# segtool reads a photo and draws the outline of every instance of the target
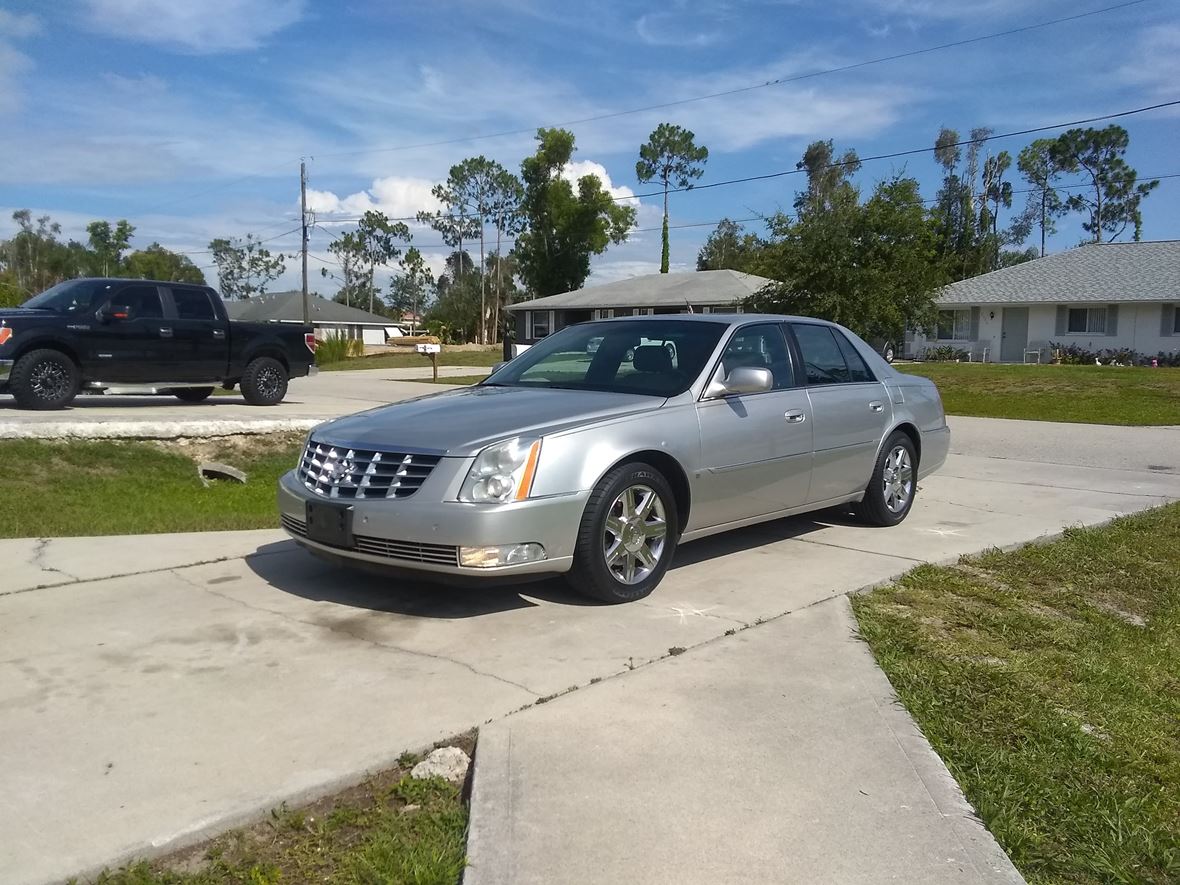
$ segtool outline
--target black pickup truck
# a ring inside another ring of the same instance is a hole
[[[311,326],[277,323],[230,322],[218,292],[208,287],[158,281],[90,278],[65,281],[32,298],[19,308],[0,309],[0,394],[11,393],[19,408],[43,410],[64,408],[81,392],[117,394],[171,394],[185,402],[197,402],[211,395],[215,386],[239,387],[248,404],[275,405],[285,397],[289,378],[314,374],[314,335]]]

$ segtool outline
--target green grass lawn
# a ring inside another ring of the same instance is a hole
[[[966,558],[954,567],[921,566],[893,585],[853,599],[860,630],[902,700],[997,839],[1030,883],[1180,883],[1180,505],[1173,505],[1093,529],[1071,529],[1057,542]]]
[[[458,885],[465,863],[465,835],[468,813],[459,788],[440,779],[414,780],[405,774],[417,759],[407,753],[397,768],[374,776],[360,786],[300,809],[277,808],[267,820],[247,828],[233,831],[206,844],[153,863],[142,862],[99,875],[94,885],[283,885],[287,883],[369,883],[385,885]],[[472,739],[468,736],[460,741],[470,753]]]
[[[1008,365],[928,362],[913,364],[896,364],[898,370],[927,376],[937,383],[947,414],[957,415],[1125,425],[1180,425],[1180,370],[1089,366]]]
[[[416,353],[382,354],[348,359],[320,366],[321,371],[331,371],[398,368],[429,368],[431,364],[429,357]],[[438,365],[443,366],[483,366],[490,367],[503,360],[502,351],[498,346],[495,350],[483,351],[444,351],[438,355]]]
[[[49,537],[266,528],[277,526],[276,481],[298,461],[303,436],[287,434],[204,441],[188,446],[152,442],[80,440],[64,441],[0,440],[0,537]],[[196,470],[197,459],[222,461],[247,472],[249,482],[212,481],[208,489],[202,485]]]

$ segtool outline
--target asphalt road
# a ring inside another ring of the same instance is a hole
[[[277,532],[127,538],[0,541],[0,771],[0,827],[6,883],[48,882],[142,853],[176,847],[279,804],[322,793],[393,761],[403,751],[507,716],[527,704],[603,678],[625,680],[675,647],[687,648],[686,661],[706,641],[731,642],[725,631],[797,611],[900,574],[919,562],[947,560],[982,548],[1009,545],[1180,498],[1180,477],[1168,472],[1063,464],[1083,427],[1061,438],[1055,425],[1024,424],[993,439],[989,425],[955,425],[955,451],[986,448],[992,455],[952,454],[944,470],[924,482],[914,510],[904,525],[887,531],[819,517],[785,520],[686,545],[655,595],[627,606],[595,606],[555,582],[486,591],[463,591],[399,582],[328,566],[296,549]],[[1110,439],[1128,462],[1160,460],[1155,433],[1120,427]],[[819,726],[796,735],[799,742],[825,742],[831,735]],[[1168,452],[1180,451],[1180,429],[1165,440]],[[1056,462],[1021,459],[1042,452]]]

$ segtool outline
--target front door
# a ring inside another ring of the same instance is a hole
[[[114,289],[97,311],[95,324],[85,338],[87,354],[88,378],[99,381],[129,383],[156,380],[154,373],[163,356],[167,324],[160,292],[155,285],[137,283]]]
[[[1010,363],[1023,363],[1028,342],[1028,326],[1029,312],[1028,308],[1007,308],[1003,308],[1002,323],[1001,362]]]
[[[814,424],[814,457],[809,502],[814,503],[846,498],[864,489],[869,482],[877,450],[891,416],[891,399],[885,387],[873,377],[864,361],[841,331],[825,325],[794,322],[792,329],[804,364]]]
[[[717,371],[723,375],[742,365],[769,368],[774,379],[774,389],[760,393],[722,397],[700,401],[697,411],[701,437],[701,473],[697,481],[691,528],[706,528],[728,524],[801,506],[806,502],[811,473],[812,429],[811,410],[806,391],[796,380],[786,341],[780,324],[768,323],[738,328],[730,340]]]

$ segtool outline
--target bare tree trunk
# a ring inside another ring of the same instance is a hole
[[[1042,189],[1041,202],[1040,225],[1041,241],[1040,256],[1045,257],[1046,240],[1047,188]]]
[[[480,209],[480,270],[481,302],[479,337],[479,344],[487,344],[487,326],[488,316],[486,290],[485,241],[485,235],[483,221],[483,208],[481,204]]]

